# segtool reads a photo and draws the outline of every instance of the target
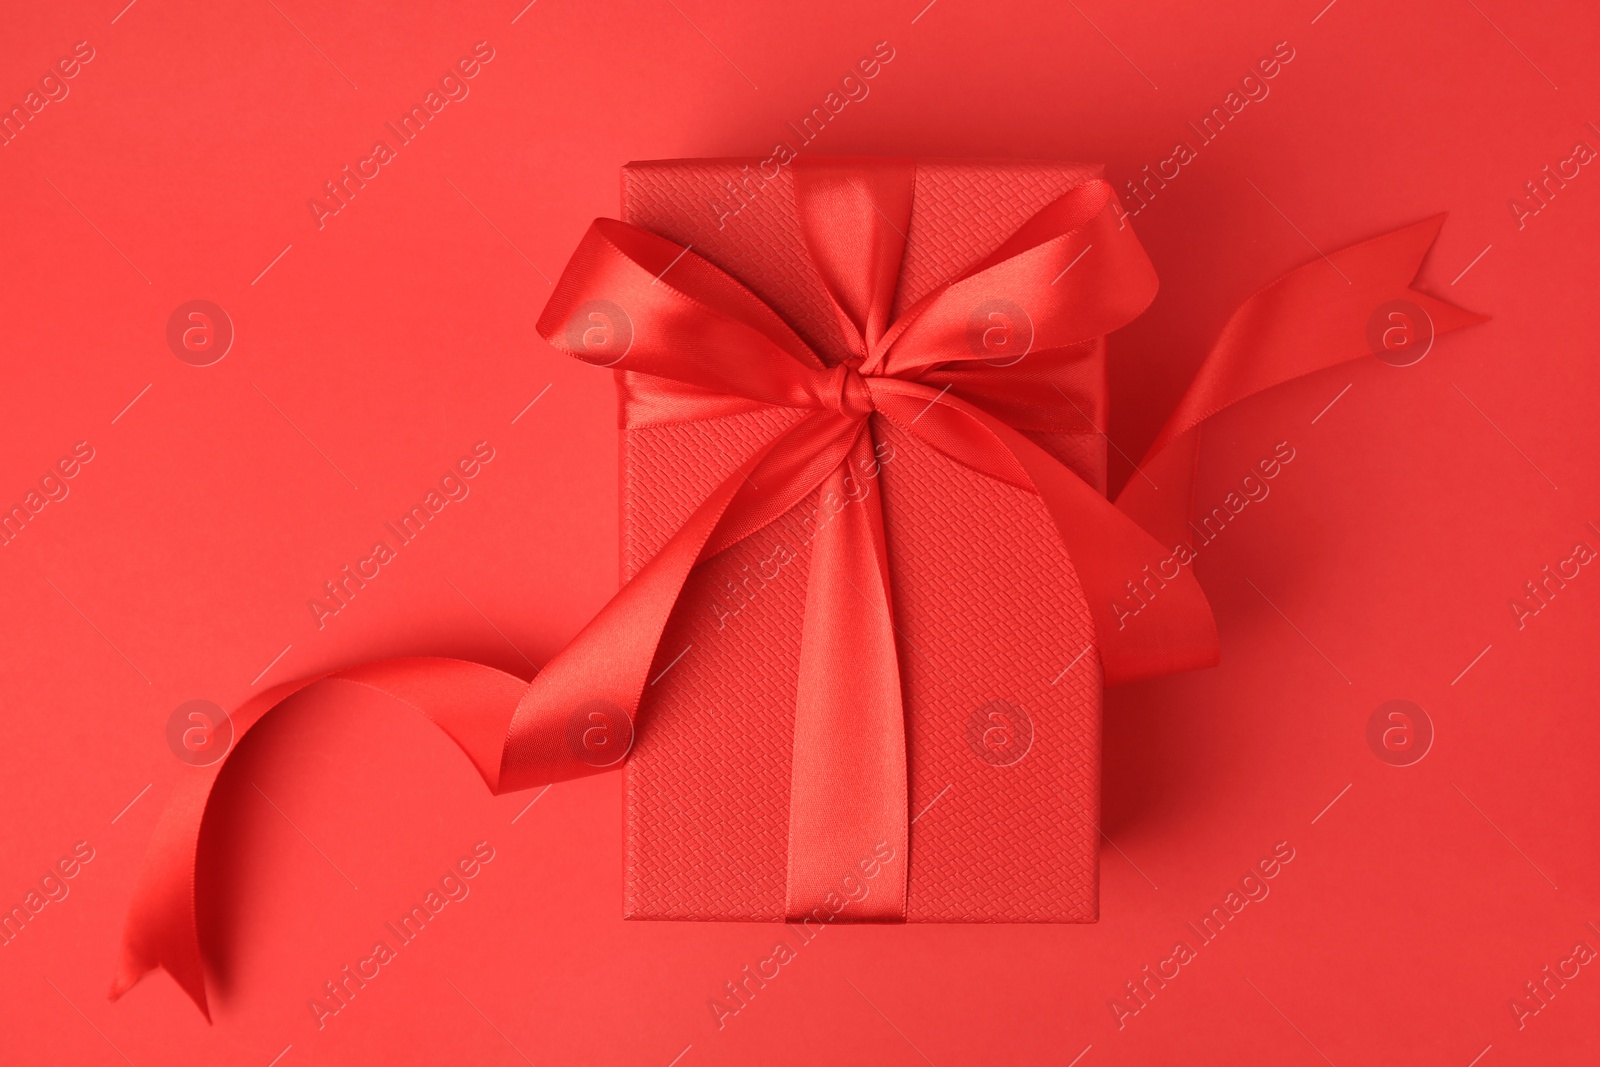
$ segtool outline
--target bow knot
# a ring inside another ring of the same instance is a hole
[[[818,401],[823,409],[837,413],[853,421],[862,419],[873,413],[875,406],[872,392],[866,380],[853,363],[847,362],[833,367],[819,376]]]

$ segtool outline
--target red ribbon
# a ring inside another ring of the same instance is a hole
[[[884,419],[969,468],[1040,497],[1068,551],[1090,606],[1108,684],[1213,664],[1217,635],[1204,593],[1186,569],[1129,626],[1120,626],[1115,605],[1128,582],[1169,554],[1128,512],[1157,525],[1187,507],[1195,426],[1208,414],[1278,382],[1366,354],[1365,326],[1375,308],[1401,297],[1428,310],[1438,333],[1481,319],[1407,287],[1439,226],[1437,219],[1354,246],[1285,275],[1250,299],[1234,316],[1151,456],[1181,460],[1160,499],[1125,493],[1120,509],[1034,443],[1026,432],[1083,430],[1083,413],[1063,410],[1059,397],[1095,397],[1099,338],[1138,316],[1156,293],[1155,273],[1103,180],[1085,182],[1042,210],[992,254],[889,321],[911,214],[915,164],[901,161],[803,161],[794,165],[795,197],[805,248],[832,301],[851,357],[830,368],[768,306],[719,268],[660,236],[611,220],[597,220],[584,235],[538,324],[547,341],[581,359],[626,370],[628,426],[666,425],[772,408],[793,410],[793,419],[713,491],[648,563],[531,683],[483,665],[448,659],[387,660],[285,685],[252,699],[232,717],[239,736],[291,695],[312,684],[339,681],[376,688],[423,712],[461,745],[495,794],[602,771],[580,738],[591,721],[629,738],[664,630],[691,569],[775,521],[815,491],[858,500],[817,529],[808,579],[796,701],[786,907],[792,917],[811,912],[843,871],[880,841],[895,847],[867,919],[904,919],[908,830],[904,716],[881,503],[860,474],[873,464],[874,419]],[[209,1017],[195,917],[195,872],[200,825],[222,762],[185,772],[157,827],[131,906],[113,999],[155,967],[166,968]],[[1034,339],[1026,358],[1004,368],[969,338],[975,310],[997,299],[1025,311]],[[619,363],[613,341],[620,326],[629,340]]]

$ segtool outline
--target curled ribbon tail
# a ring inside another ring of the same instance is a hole
[[[186,769],[178,781],[153,834],[138,877],[125,926],[121,959],[108,996],[117,1000],[151,970],[164,968],[210,1020],[202,951],[196,920],[196,876],[201,830],[216,781],[238,743],[227,755],[209,766]],[[335,682],[360,685],[391,697],[424,714],[457,742],[493,791],[498,789],[500,739],[526,682],[512,675],[481,664],[445,658],[414,658],[376,662],[275,687],[253,698],[230,716],[237,740],[296,693]]]

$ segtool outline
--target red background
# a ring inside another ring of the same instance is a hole
[[[1,265],[0,503],[18,502],[81,439],[97,455],[0,556],[0,903],[15,903],[80,839],[96,856],[0,956],[0,1059],[7,1063],[333,1064],[338,1063],[1128,1063],[1543,1064],[1593,1062],[1600,973],[1586,966],[1520,1027],[1508,1002],[1582,941],[1600,950],[1593,703],[1600,578],[1584,570],[1520,631],[1507,601],[1582,539],[1599,548],[1592,350],[1600,180],[1587,167],[1520,229],[1506,201],[1596,133],[1596,13],[1579,5],[1311,3],[1113,4],[834,3],[764,9],[711,0],[416,5],[111,3],[7,6],[0,38],[0,101],[17,102],[81,39],[96,56],[0,155],[6,254]],[[1442,210],[1453,212],[1420,283],[1495,320],[1443,339],[1413,368],[1368,361],[1285,387],[1225,415],[1210,431],[1199,499],[1217,499],[1281,439],[1298,457],[1201,559],[1224,641],[1222,668],[1111,692],[1106,723],[1102,921],[1095,927],[832,928],[718,1030],[705,1003],[782,933],[763,926],[623,923],[619,917],[620,790],[614,775],[495,799],[444,735],[401,708],[349,693],[302,701],[250,737],[220,792],[215,933],[223,950],[211,1028],[163,974],[111,1005],[104,999],[139,858],[180,764],[165,741],[168,715],[191,698],[235,707],[253,687],[371,658],[423,652],[472,658],[528,674],[611,594],[618,568],[612,383],[539,342],[532,322],[588,219],[617,213],[617,167],[631,158],[763,154],[881,39],[897,56],[811,147],[818,153],[1103,159],[1119,183],[1158,159],[1282,40],[1296,58],[1135,220],[1164,282],[1153,310],[1116,339],[1114,442],[1138,455],[1232,307],[1261,283],[1316,254]],[[479,439],[498,451],[471,491],[320,631],[305,603]],[[306,1002],[479,839],[497,849],[471,890],[319,1032]],[[305,203],[482,39],[496,50],[470,89],[320,231]],[[1121,1030],[1109,1003],[1281,840],[1296,859]],[[226,359],[203,369],[177,360],[164,340],[171,311],[196,297],[221,304],[238,332]],[[1395,768],[1368,748],[1367,719],[1391,698],[1420,703],[1437,734],[1422,762]]]

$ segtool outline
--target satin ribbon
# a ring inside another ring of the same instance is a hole
[[[786,906],[791,918],[807,914],[877,841],[896,847],[867,919],[904,919],[908,830],[904,717],[881,501],[859,477],[873,456],[874,420],[884,419],[974,471],[1038,496],[1057,529],[1087,595],[1107,684],[1213,664],[1219,650],[1205,594],[1186,569],[1129,626],[1119,624],[1115,605],[1125,584],[1168,554],[1128,513],[1160,517],[1186,494],[1193,463],[1180,464],[1169,497],[1116,508],[1023,432],[1083,431],[1084,412],[1063,410],[1059,396],[1094,398],[1092,354],[1098,339],[1136,317],[1155,295],[1155,273],[1103,180],[1086,182],[1043,209],[994,252],[890,321],[914,191],[915,164],[898,161],[801,161],[795,165],[795,200],[806,250],[833,303],[850,358],[830,367],[767,305],[714,265],[662,237],[612,220],[596,220],[575,252],[538,324],[544,338],[578,358],[627,371],[629,425],[669,425],[764,409],[792,409],[796,417],[717,486],[648,563],[530,683],[484,665],[449,659],[388,660],[285,685],[254,698],[232,716],[238,737],[289,696],[312,685],[357,684],[384,691],[427,715],[458,743],[496,794],[606,770],[579,740],[596,723],[608,738],[629,738],[666,624],[692,568],[762,529],[816,492],[857,500],[820,527],[812,545],[797,682]],[[1281,381],[1365,353],[1352,343],[1377,305],[1402,296],[1430,308],[1438,332],[1481,319],[1408,289],[1438,220],[1347,249],[1285,276],[1252,297],[1234,316],[1153,456],[1181,450],[1205,415]],[[185,772],[158,825],[131,906],[113,1000],[157,966],[167,970],[209,1018],[195,915],[195,872],[200,825],[223,762]],[[1026,358],[1004,367],[971,338],[975,311],[998,299],[1025,311],[1034,339]],[[624,353],[609,341],[626,328]]]

